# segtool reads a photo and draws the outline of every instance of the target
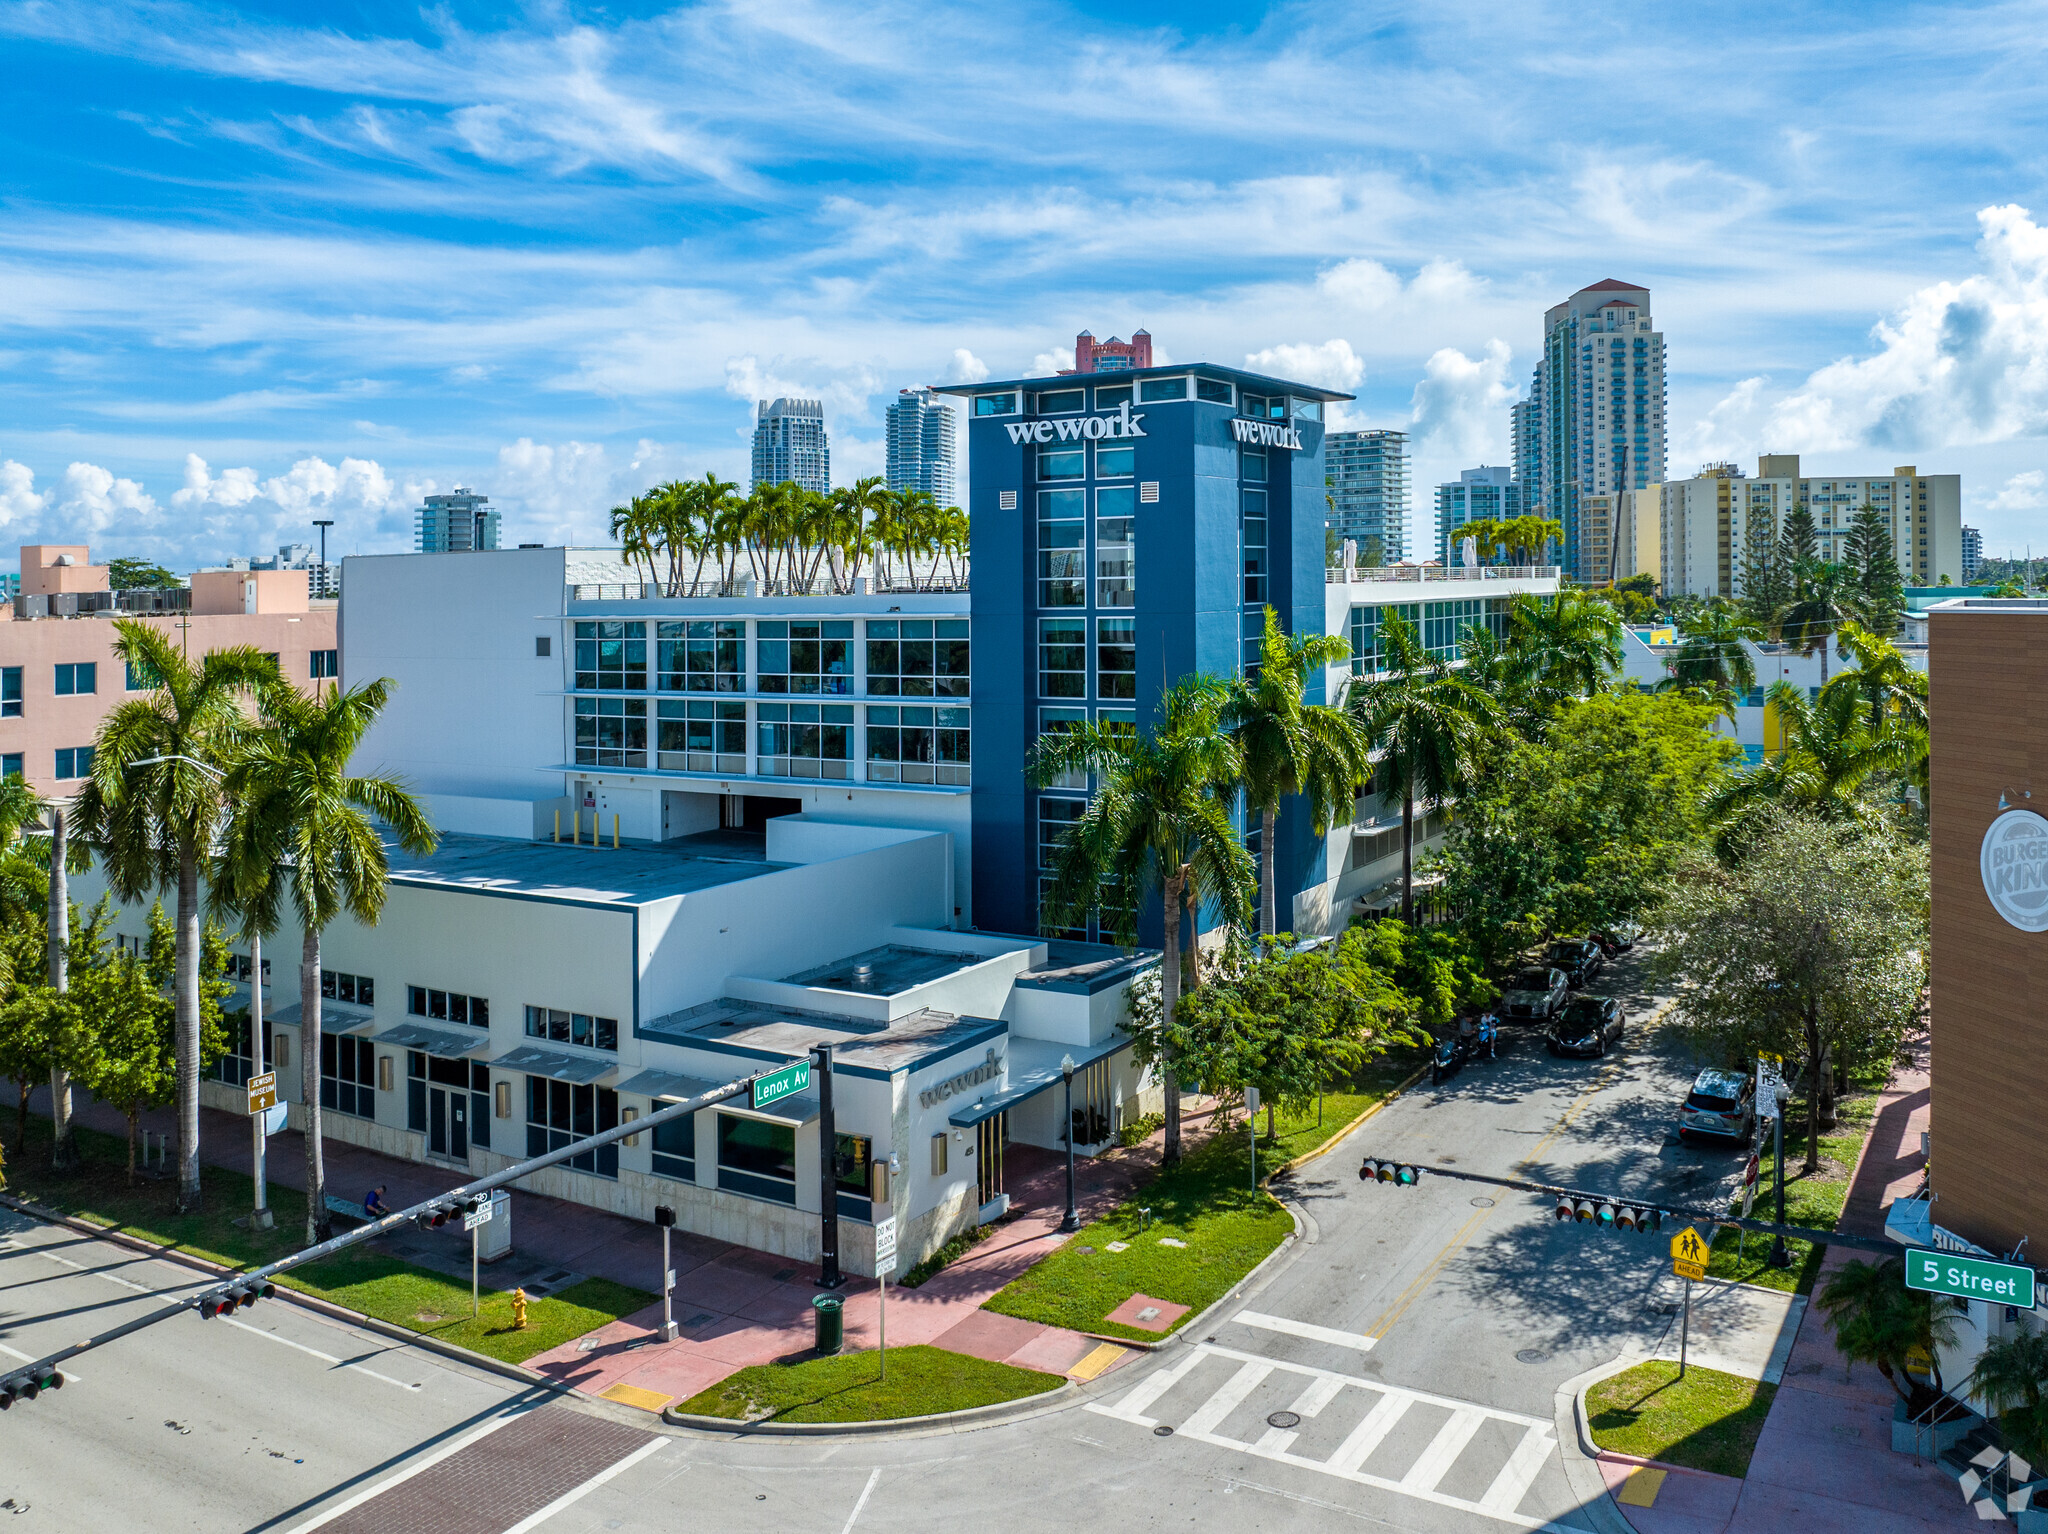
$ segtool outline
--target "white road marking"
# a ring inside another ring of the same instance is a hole
[[[854,1527],[861,1513],[864,1509],[879,1479],[881,1472],[880,1467],[874,1467],[842,1530],[842,1534],[851,1534]]]
[[[1150,1374],[1126,1395],[1119,1406],[1113,1409],[1099,1403],[1088,1403],[1088,1409],[1120,1417],[1146,1427],[1155,1425],[1153,1419],[1142,1414],[1148,1408],[1200,1362],[1205,1355],[1203,1348],[1197,1346],[1175,1362]]]
[[[1371,1351],[1377,1340],[1368,1336],[1247,1310],[1238,1313],[1231,1319],[1240,1324],[1259,1329],[1362,1351]]]
[[[1469,1408],[1456,1412],[1445,1422],[1422,1455],[1402,1478],[1403,1488],[1410,1491],[1433,1491],[1483,1423],[1485,1414],[1476,1409]]]
[[[1272,1371],[1272,1364],[1249,1362],[1242,1365],[1234,1376],[1215,1392],[1186,1421],[1180,1431],[1196,1435],[1212,1433],[1250,1394]]]
[[[518,1420],[541,1403],[521,1405],[482,1425],[476,1429],[437,1448],[391,1476],[364,1489],[294,1528],[290,1534],[306,1534],[332,1521],[358,1506],[410,1479],[492,1433]]]
[[[1508,1512],[1518,1507],[1534,1477],[1549,1455],[1554,1442],[1540,1426],[1528,1429],[1486,1493],[1481,1498],[1481,1507],[1489,1512]]]
[[[402,1382],[357,1363],[348,1361],[286,1338],[280,1335],[228,1317],[220,1317],[229,1325],[249,1333],[284,1345],[335,1366],[349,1368],[401,1389],[417,1390],[423,1387],[419,1384]]]
[[[36,1362],[36,1356],[15,1349],[0,1343],[0,1352],[26,1363]],[[60,1369],[60,1373],[66,1383],[80,1383],[83,1379],[68,1369]]]
[[[1380,1444],[1413,1403],[1413,1397],[1405,1393],[1388,1392],[1382,1395],[1326,1463],[1334,1473],[1345,1474],[1355,1472]]]
[[[1304,1418],[1313,1418],[1345,1388],[1341,1382],[1323,1378],[1314,1378],[1287,1409]],[[1299,1434],[1298,1429],[1285,1429],[1269,1425],[1257,1444],[1261,1449],[1284,1451],[1291,1448]]]
[[[528,1534],[556,1514],[566,1509],[588,1493],[659,1450],[670,1441],[664,1437],[654,1437],[639,1448],[505,1531],[504,1534]]]

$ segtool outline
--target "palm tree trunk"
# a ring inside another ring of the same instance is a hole
[[[302,1090],[306,1111],[304,1135],[306,1162],[305,1184],[308,1245],[328,1238],[332,1225],[325,1208],[323,1149],[320,1083],[322,1052],[320,929],[309,924],[304,932],[300,970]]]
[[[1179,951],[1182,878],[1177,870],[1166,880],[1163,893],[1162,1022],[1166,1035],[1170,1039],[1180,993],[1180,955]],[[1181,1159],[1181,1116],[1179,1086],[1170,1046],[1162,1052],[1162,1076],[1165,1122],[1164,1163],[1172,1166]]]
[[[131,1187],[135,1181],[140,1109],[139,1104],[130,1107],[126,1114],[128,1134],[127,1139],[127,1182]]]
[[[68,831],[65,806],[60,802],[51,804],[50,878],[47,923],[48,985],[60,995],[68,990],[68,878],[65,864],[68,853]],[[50,1076],[53,1128],[51,1170],[64,1173],[77,1165],[78,1158],[73,1128],[70,1072],[61,1064],[52,1063]]]
[[[1266,808],[1261,811],[1260,881],[1261,885],[1261,930],[1269,936],[1277,931],[1277,919],[1274,862],[1274,840],[1277,817],[1275,809]]]
[[[176,1209],[181,1213],[197,1212],[202,1200],[199,1153],[200,1010],[199,993],[200,929],[198,856],[195,848],[181,850],[178,880],[174,981],[175,991],[175,1085],[179,1141]]]
[[[1404,924],[1412,927],[1415,921],[1413,895],[1413,791],[1411,786],[1404,788],[1402,828],[1402,910]]]

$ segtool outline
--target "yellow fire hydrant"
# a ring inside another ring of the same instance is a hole
[[[516,1288],[512,1298],[513,1318],[513,1329],[522,1330],[527,1327],[527,1314],[528,1298],[523,1288]]]

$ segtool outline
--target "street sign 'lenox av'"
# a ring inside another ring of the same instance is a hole
[[[2035,1307],[2035,1276],[2033,1268],[1915,1247],[1904,1254],[1907,1288],[2031,1309]]]
[[[785,1098],[796,1095],[806,1089],[810,1084],[811,1062],[807,1059],[801,1059],[755,1079],[752,1089],[751,1106],[757,1111]]]

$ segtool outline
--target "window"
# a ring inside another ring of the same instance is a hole
[[[847,779],[853,709],[850,705],[763,704],[757,705],[757,772],[769,776]]]
[[[322,1108],[365,1119],[375,1119],[374,1053],[370,1039],[323,1032],[321,1040],[321,1102]]]
[[[222,1012],[221,1025],[227,1040],[227,1048],[204,1074],[210,1079],[221,1081],[234,1086],[245,1086],[252,1075],[271,1068],[270,1051],[266,1049],[266,1063],[259,1067],[254,1060],[251,1020],[246,1009],[238,1012]]]
[[[1042,481],[1053,481],[1067,479],[1080,479],[1084,477],[1086,453],[1083,446],[1058,446],[1049,445],[1038,448],[1038,478]]]
[[[1244,393],[1242,397],[1243,414],[1259,419],[1284,419],[1286,411],[1286,399]]]
[[[1135,618],[1102,618],[1097,620],[1096,664],[1097,678],[1097,696],[1106,699],[1135,699]]]
[[[125,665],[125,689],[130,692],[152,690],[161,685],[161,679],[147,661],[127,661]]]
[[[790,1205],[795,1203],[795,1129],[789,1125],[720,1113],[717,1120],[718,1188]]]
[[[575,759],[577,764],[612,767],[646,767],[646,701],[637,699],[580,698],[575,701]]]
[[[1039,607],[1083,607],[1086,602],[1086,560],[1085,537],[1086,491],[1077,489],[1038,492]]]
[[[1248,605],[1262,604],[1267,600],[1268,582],[1266,518],[1267,498],[1265,491],[1243,490],[1242,495],[1241,535],[1243,570],[1243,602]]]
[[[1115,410],[1132,401],[1133,392],[1130,384],[1098,386],[1095,390],[1095,405],[1098,410]]]
[[[1135,448],[1127,445],[1100,444],[1096,448],[1096,475],[1101,478],[1127,477],[1135,474]]]
[[[657,686],[664,691],[738,693],[746,691],[743,653],[745,633],[743,621],[657,622]]]
[[[312,679],[337,679],[339,675],[338,662],[338,648],[309,651],[309,672]]]
[[[969,709],[964,707],[894,706],[870,706],[867,710],[867,776],[871,781],[965,785],[969,783]]]
[[[1040,927],[1042,935],[1087,939],[1086,923],[1076,927],[1055,926],[1049,917],[1047,902],[1054,883],[1052,872],[1058,855],[1060,839],[1066,831],[1085,812],[1086,804],[1082,800],[1041,797],[1039,801]]]
[[[489,1068],[483,1063],[428,1055],[418,1050],[408,1052],[408,1077],[407,1128],[424,1134],[429,1128],[428,1084],[469,1090],[470,1095],[466,1127],[469,1144],[490,1149],[491,1087]]]
[[[647,685],[646,623],[605,620],[575,623],[575,687],[581,690],[644,690]]]
[[[704,701],[664,701],[658,704],[656,765],[663,770],[713,772],[738,774],[746,772],[746,706],[744,702]]]
[[[756,661],[760,693],[844,695],[852,693],[852,621],[762,621],[757,624]]]
[[[968,619],[946,620],[870,620],[866,626],[867,658],[867,692],[872,696],[931,697],[967,697],[970,690],[970,648]]]
[[[7,753],[0,756],[0,778],[9,777],[24,777],[24,753]]]
[[[55,691],[58,696],[96,693],[96,663],[59,664],[55,668]]]
[[[1240,453],[1241,461],[1240,478],[1248,483],[1264,484],[1268,477],[1268,458],[1265,449],[1243,448]]]
[[[488,1028],[490,1023],[488,998],[472,996],[413,985],[407,987],[408,1002],[407,1009],[411,1015],[460,1023],[479,1028]],[[367,978],[357,976],[359,988],[368,984]]]
[[[1098,608],[1127,609],[1135,606],[1135,491],[1131,486],[1104,488],[1096,492],[1096,604]]]
[[[1229,404],[1233,403],[1233,387],[1227,382],[1203,378],[1196,378],[1196,396],[1199,400]]]
[[[612,1089],[569,1083],[528,1075],[527,1156],[533,1157],[618,1126],[617,1094]],[[577,1170],[615,1179],[618,1173],[617,1146],[616,1142],[570,1158],[565,1164]]]
[[[1040,708],[1040,736],[1048,736],[1066,732],[1085,722],[1088,711],[1084,708]],[[1084,771],[1064,774],[1048,783],[1046,787],[1085,790],[1088,785],[1088,775]]]
[[[94,749],[91,745],[73,748],[61,748],[55,751],[55,777],[59,779],[84,778],[91,774]]]
[[[872,1142],[868,1137],[836,1133],[835,1177],[836,1211],[841,1217],[870,1221],[872,1213],[871,1194]]]
[[[680,1116],[657,1125],[652,1130],[652,1170],[654,1174],[686,1182],[695,1182],[695,1113]]]
[[[535,657],[540,658],[546,658],[551,656],[551,636],[536,636],[535,641]]]
[[[1039,693],[1043,698],[1079,698],[1086,697],[1086,666],[1087,624],[1084,618],[1068,619],[1041,619],[1039,623]]]
[[[251,980],[253,972],[250,956],[245,954],[230,954],[226,974],[227,978],[236,982],[247,983]],[[272,962],[266,958],[262,963],[262,975],[266,985],[270,982],[272,974]],[[331,991],[323,993],[331,995]]]
[[[1054,391],[1040,392],[1036,397],[1037,412],[1042,414],[1078,412],[1085,408],[1085,391],[1079,387]]]
[[[569,1043],[583,1047],[615,1052],[618,1046],[618,1027],[615,1019],[529,1005],[525,1009],[527,1037]]]
[[[1187,395],[1187,378],[1176,378],[1145,380],[1139,384],[1139,397],[1141,402],[1150,403],[1185,399]]]
[[[974,416],[981,417],[1011,415],[1018,412],[1018,397],[1015,391],[977,396],[974,400]]]
[[[0,717],[22,717],[22,666],[0,667]]]

